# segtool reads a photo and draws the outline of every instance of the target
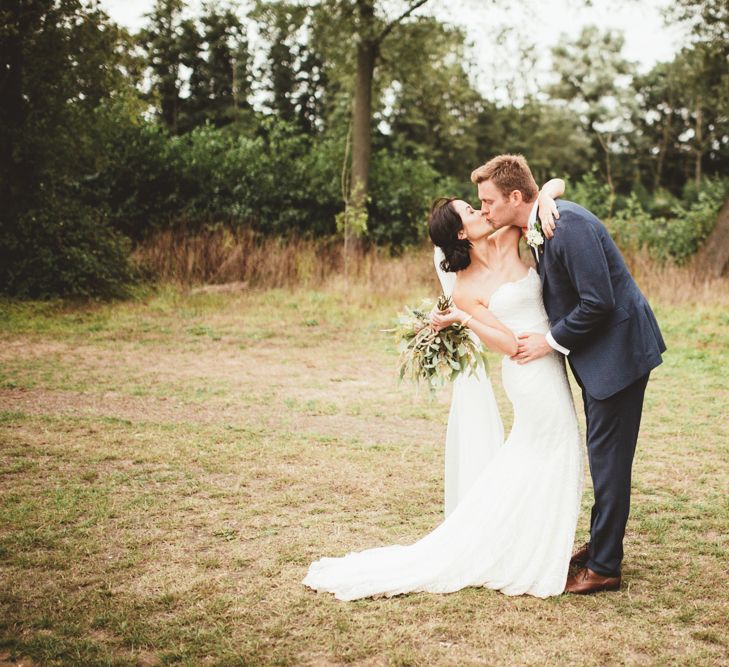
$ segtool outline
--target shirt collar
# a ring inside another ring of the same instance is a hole
[[[527,229],[532,229],[536,223],[537,218],[538,206],[539,202],[537,197],[537,200],[533,206],[529,216],[527,225]]]

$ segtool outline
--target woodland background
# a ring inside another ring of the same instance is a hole
[[[428,0],[390,4],[372,0],[327,0],[320,2],[258,2],[245,13],[237,6],[210,1],[192,15],[183,0],[157,0],[136,35],[113,22],[97,3],[78,0],[6,0],[0,10],[0,288],[7,295],[36,299],[64,295],[104,297],[123,295],[140,279],[176,278],[188,282],[242,281],[271,287],[360,266],[364,256],[399,254],[427,239],[425,219],[430,200],[446,193],[474,199],[470,169],[501,151],[525,153],[540,183],[555,175],[568,180],[568,197],[590,208],[605,221],[625,253],[639,249],[657,262],[688,263],[702,249],[696,267],[719,277],[729,264],[729,209],[727,205],[729,153],[729,7],[724,0],[680,0],[665,18],[691,26],[691,37],[672,60],[641,74],[622,54],[622,35],[588,26],[575,41],[558,41],[552,49],[554,80],[536,92],[518,96],[502,89],[492,100],[477,91],[463,32],[428,15]],[[514,79],[528,74],[531,45],[525,43],[521,62],[514,62]],[[250,31],[262,37],[266,53],[252,53]],[[302,264],[302,243],[316,260]]]

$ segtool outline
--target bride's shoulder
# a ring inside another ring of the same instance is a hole
[[[453,292],[453,301],[461,308],[467,308],[481,302],[477,283],[470,274],[461,275],[466,272],[460,272],[454,285]]]

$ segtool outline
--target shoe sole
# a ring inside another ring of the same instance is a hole
[[[565,593],[569,594],[584,595],[588,595],[597,593],[602,592],[614,592],[620,590],[621,585],[619,582],[617,585],[613,584],[590,589],[588,590],[569,590],[565,589]]]

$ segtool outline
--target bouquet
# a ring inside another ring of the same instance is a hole
[[[399,358],[399,375],[401,381],[406,378],[417,382],[424,381],[432,392],[447,381],[453,381],[459,374],[466,373],[470,375],[476,372],[479,366],[486,369],[486,355],[479,343],[472,338],[468,329],[459,323],[455,323],[437,332],[432,329],[429,316],[432,308],[432,301],[426,300],[417,308],[406,307],[405,312],[399,315],[398,326],[393,330],[398,340]],[[442,296],[437,300],[437,310],[444,311],[452,307],[453,303],[450,297]]]

